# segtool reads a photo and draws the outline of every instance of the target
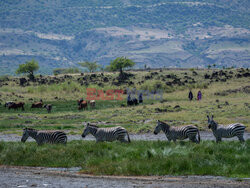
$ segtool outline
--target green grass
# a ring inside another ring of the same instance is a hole
[[[193,124],[199,127],[200,130],[207,130],[207,114],[214,114],[217,121],[221,124],[227,124],[239,122],[247,126],[246,130],[250,131],[250,117],[248,112],[250,107],[249,103],[250,99],[250,94],[246,92],[230,93],[225,96],[218,96],[214,93],[238,89],[245,86],[249,86],[249,78],[236,78],[236,76],[241,70],[239,69],[225,70],[229,72],[232,71],[233,78],[227,80],[226,82],[214,81],[210,84],[208,79],[204,79],[205,74],[211,75],[213,72],[221,70],[180,70],[146,71],[129,72],[134,75],[127,80],[131,81],[135,84],[130,86],[125,82],[120,86],[111,85],[113,81],[118,75],[118,73],[104,73],[104,76],[109,78],[109,82],[103,82],[99,72],[93,81],[88,80],[89,86],[79,84],[77,80],[83,78],[83,76],[75,75],[58,84],[46,85],[35,85],[38,83],[29,83],[32,85],[25,87],[21,87],[13,80],[4,82],[9,84],[2,86],[0,92],[1,97],[0,101],[2,104],[6,101],[16,100],[25,102],[25,111],[17,110],[9,110],[0,105],[0,133],[16,133],[21,134],[22,127],[29,126],[43,130],[48,129],[50,130],[55,129],[66,130],[74,133],[82,131],[82,122],[86,122],[99,123],[99,126],[104,127],[118,125],[125,127],[130,132],[136,133],[151,132],[154,128],[158,119],[165,121],[172,125],[177,126],[188,124]],[[145,100],[143,105],[139,105],[135,107],[121,107],[122,103],[126,105],[126,95],[123,96],[124,100],[120,101],[96,101],[96,108],[85,111],[79,111],[76,100],[82,97],[86,97],[86,87],[101,89],[97,84],[103,83],[104,90],[111,89],[123,89],[128,88],[147,89],[151,90],[159,88],[164,90],[163,97],[163,101],[155,100]],[[31,103],[30,98],[34,99],[33,101],[43,100],[45,104],[49,103],[53,105],[52,113],[48,114],[46,109],[30,109]],[[165,82],[170,82],[174,79],[166,77],[169,75],[175,75],[183,82],[189,77],[197,83],[185,83],[185,85],[180,85],[167,86]],[[190,101],[186,98],[191,87],[195,98],[198,90],[201,90],[203,95],[202,101]],[[145,76],[152,76],[150,80],[145,80]],[[91,74],[84,74],[84,77],[89,78]],[[193,74],[193,71],[197,72],[197,76]],[[181,108],[175,108],[178,104]],[[56,77],[59,78],[63,77],[63,75]],[[158,109],[162,110],[161,113]],[[250,71],[245,69],[244,71]]]
[[[29,143],[11,142],[0,142],[0,165],[34,166],[57,167],[82,167],[81,172],[86,173],[99,175],[103,174],[114,175],[199,175],[209,175],[233,177],[250,177],[250,139],[243,144],[236,141],[227,141],[217,144],[211,141],[204,141],[199,144],[184,142],[170,143],[163,141],[137,141],[127,144],[117,142],[111,143],[99,143],[97,144],[93,141],[75,141],[69,142],[66,146],[62,145],[48,145],[38,146],[33,142]]]

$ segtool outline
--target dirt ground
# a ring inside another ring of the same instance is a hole
[[[127,177],[123,176],[122,177],[116,176],[95,176],[83,174],[78,173],[78,168],[65,169],[55,168],[29,167],[18,167],[0,166],[0,188],[19,187],[50,187],[57,188],[66,187],[75,188],[84,187],[88,188],[95,187],[109,188],[116,187],[122,188],[137,187],[142,187],[159,188],[164,187],[179,188],[183,187],[192,188],[202,188],[227,187],[227,188],[240,187],[238,188],[250,187],[250,179],[236,179],[219,177],[207,176],[149,176],[135,177],[131,176]]]
[[[167,140],[165,134],[161,133],[157,135],[155,135],[152,133],[148,133],[144,134],[132,134],[130,135],[131,141],[136,140],[146,140],[150,141],[157,140]],[[19,141],[21,140],[21,136],[20,135],[12,134],[0,134],[0,141]],[[209,132],[201,131],[200,134],[201,140],[215,140],[215,138],[212,133],[213,132]],[[83,140],[83,138],[80,136],[82,135],[68,135],[68,141],[75,140]],[[92,135],[88,135],[88,136],[84,138],[84,140],[95,140],[95,139]],[[250,133],[246,132],[245,131],[244,136],[245,140],[250,139]],[[238,140],[237,136],[232,138],[225,138],[221,140]],[[27,141],[34,141],[34,139],[30,138],[29,137]]]

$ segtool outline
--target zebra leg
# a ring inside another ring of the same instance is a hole
[[[196,140],[196,136],[191,136],[193,137],[189,137],[189,140],[196,143],[199,143],[197,139]]]
[[[238,138],[240,142],[245,142],[243,135],[237,135]]]
[[[216,143],[218,143],[222,141],[221,137],[216,137]]]

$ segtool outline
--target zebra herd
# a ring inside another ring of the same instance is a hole
[[[154,134],[158,134],[161,130],[164,132],[169,142],[170,141],[183,140],[189,138],[189,140],[196,143],[200,143],[200,136],[199,131],[197,127],[192,125],[188,125],[179,127],[173,127],[164,122],[157,120],[157,126],[155,127]],[[91,134],[96,138],[96,142],[102,142],[107,141],[111,142],[117,140],[121,142],[130,142],[130,138],[128,133],[126,129],[122,127],[100,128],[94,125],[88,123],[86,127],[83,132],[82,136],[83,138],[89,134]],[[211,129],[216,139],[216,142],[222,141],[222,138],[228,138],[237,137],[241,143],[245,141],[243,137],[244,132],[246,127],[242,124],[238,123],[232,124],[225,126],[219,124],[213,120],[213,116],[207,116],[208,120],[208,128]],[[40,131],[30,128],[23,128],[23,134],[21,140],[23,142],[25,142],[29,136],[36,140],[37,144],[41,145],[45,143],[52,143],[50,144],[58,143],[67,144],[67,136],[64,132],[60,131],[55,131],[51,132],[47,131]]]

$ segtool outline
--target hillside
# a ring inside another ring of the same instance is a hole
[[[145,64],[150,67],[205,67],[209,64],[215,64],[221,67],[226,66],[250,67],[249,55],[250,47],[249,39],[250,34],[249,7],[249,1],[245,0],[241,1],[237,0],[232,1],[224,0],[215,1],[211,0],[190,1],[176,0],[159,0],[155,1],[145,0],[132,1],[128,0],[106,1],[102,0],[96,1],[84,0],[72,1],[68,0],[44,1],[0,1],[0,75],[7,74],[13,74],[17,65],[33,58],[40,62],[40,73],[52,73],[53,68],[62,67],[77,66],[78,61],[96,61],[105,66],[113,59],[119,56],[126,56],[137,62],[137,68],[142,68]]]

